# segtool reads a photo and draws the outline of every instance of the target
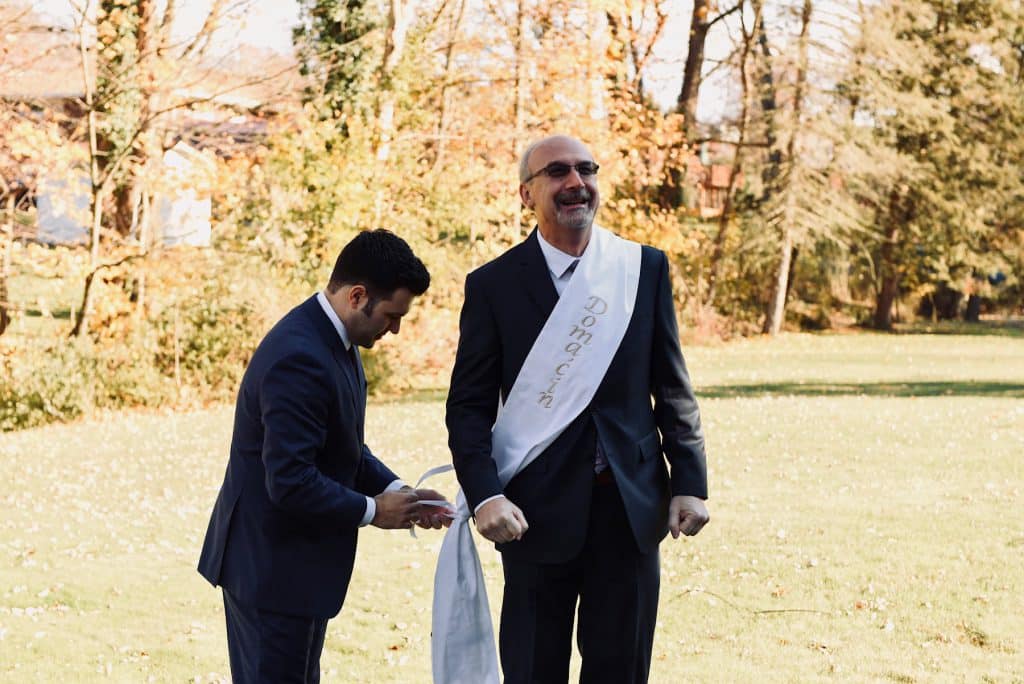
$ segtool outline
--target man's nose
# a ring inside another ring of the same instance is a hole
[[[579,187],[584,185],[583,179],[580,173],[576,169],[575,167],[571,167],[564,184],[571,188]]]

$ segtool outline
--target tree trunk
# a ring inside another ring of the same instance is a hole
[[[436,152],[432,166],[433,170],[437,171],[443,168],[447,147],[447,134],[449,113],[451,105],[451,91],[450,84],[454,61],[454,48],[466,4],[465,0],[459,0],[457,3],[449,22],[448,33],[448,39],[445,51],[443,79],[440,96],[438,124],[436,131],[437,140],[436,145]]]
[[[395,71],[403,56],[411,11],[409,6],[410,0],[391,0],[388,4],[388,15],[385,35],[383,59],[379,70],[376,121],[377,140],[375,154],[377,162],[376,173],[381,176],[385,175],[395,128],[394,118],[395,114],[396,96],[394,79]],[[380,224],[384,208],[384,193],[382,185],[375,196],[375,223]]]
[[[976,294],[970,294],[966,306],[964,314],[964,320],[967,322],[980,322],[981,304],[981,297]]]
[[[743,40],[739,61],[740,81],[742,91],[738,138],[735,148],[718,229],[714,240],[712,254],[709,266],[708,287],[704,302],[707,307],[713,306],[724,253],[728,229],[732,220],[734,190],[743,162],[743,152],[750,121],[750,112],[752,105],[752,89],[749,80],[748,65],[754,37],[759,29],[758,25],[762,20],[759,5],[755,12],[753,25],[750,31],[743,29]]]
[[[890,216],[890,221],[881,246],[879,261],[879,268],[882,278],[881,286],[876,297],[876,304],[872,324],[875,329],[882,330],[892,330],[892,310],[898,293],[900,276],[894,257],[899,236],[899,231],[896,221],[897,217],[893,212]],[[895,211],[898,200],[894,192],[891,204],[891,211]]]
[[[137,321],[141,321],[145,316],[147,293],[147,264],[146,259],[142,258],[135,270],[135,281],[134,314]],[[141,204],[144,209],[139,221],[139,237],[140,249],[143,256],[148,255],[152,244],[151,219],[149,208],[152,204],[149,197],[144,194]]]
[[[0,261],[0,336],[6,331],[11,322],[9,292],[8,284],[12,268],[12,258],[14,243],[14,224],[15,198],[12,191],[7,198],[7,204],[3,223],[5,237],[3,255]]]
[[[96,269],[87,274],[84,285],[82,301],[79,308],[71,334],[72,337],[83,337],[86,335],[92,312],[94,297],[94,286],[95,278],[99,271]]]
[[[764,20],[757,25],[758,42],[760,46],[763,60],[762,73],[760,79],[761,105],[765,121],[765,140],[769,153],[769,158],[762,174],[763,184],[763,199],[767,200],[774,192],[782,161],[782,150],[777,146],[776,120],[777,99],[774,79],[771,50],[769,45]],[[751,5],[757,13],[763,16],[763,0],[751,0]]]
[[[87,333],[93,308],[95,277],[101,267],[99,258],[104,196],[103,187],[93,188],[92,199],[92,225],[90,233],[90,271],[87,275],[85,280],[81,304],[71,333],[71,337],[84,337]]]
[[[378,135],[376,157],[382,163],[389,159],[392,139],[394,132],[394,112],[396,101],[394,82],[394,73],[403,56],[412,13],[410,6],[411,0],[389,0],[383,59],[380,71],[377,122]]]
[[[792,289],[795,278],[796,267],[799,259],[800,250],[798,246],[794,246],[791,253],[787,282],[785,302],[788,301],[790,293]]]
[[[696,112],[701,81],[706,37],[710,26],[709,17],[709,0],[694,0],[688,43],[688,50],[683,75],[683,82],[677,101],[677,111],[684,115],[684,131],[688,140],[695,140]]]
[[[92,310],[94,277],[99,265],[105,183],[100,171],[100,152],[98,148],[97,112],[93,106],[93,94],[89,84],[88,76],[85,76],[86,88],[86,103],[89,108],[87,119],[90,152],[91,226],[89,237],[90,271],[85,280],[82,301],[71,332],[72,337],[81,337],[86,334]],[[83,63],[88,63],[85,58],[84,36],[81,42]]]
[[[161,40],[155,33],[156,28],[156,13],[155,0],[138,0],[139,25],[136,40],[136,47],[139,55],[138,80],[141,95],[140,128],[135,152],[136,158],[135,173],[132,174],[132,203],[133,217],[131,229],[138,230],[137,218],[139,214],[148,215],[150,208],[147,201],[151,194],[148,185],[148,179],[153,173],[153,163],[159,163],[161,154],[161,145],[151,114],[158,109],[155,56]]]
[[[514,33],[514,70],[513,115],[512,158],[516,160],[523,150],[526,122],[527,88],[526,84],[527,64],[527,15],[524,5],[526,0],[518,0],[516,7],[516,27]],[[512,241],[517,241],[522,234],[523,208],[518,193],[510,194],[509,227],[509,235]]]
[[[797,203],[797,181],[800,171],[798,160],[798,135],[800,130],[803,107],[804,90],[806,85],[808,62],[809,26],[813,8],[812,0],[804,0],[801,16],[801,31],[798,42],[798,57],[796,81],[793,98],[790,134],[785,153],[785,163],[788,170],[783,188],[784,196],[781,224],[780,262],[777,271],[771,299],[763,328],[764,333],[774,336],[780,331],[784,320],[787,295],[790,285],[791,266],[797,231],[796,221]]]
[[[777,269],[775,281],[773,285],[772,295],[762,332],[774,336],[780,332],[785,314],[786,295],[788,290],[790,267],[793,251],[792,231],[785,230],[780,248],[780,263]]]
[[[893,274],[883,276],[882,286],[876,300],[876,305],[873,318],[873,326],[875,329],[888,331],[893,328],[892,312],[898,291],[899,276]]]

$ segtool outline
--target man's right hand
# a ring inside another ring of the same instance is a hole
[[[504,496],[500,496],[482,505],[476,512],[475,516],[477,529],[486,539],[498,543],[506,543],[521,539],[528,529],[528,525],[521,510]]]
[[[376,508],[375,514],[371,522],[372,525],[383,529],[395,529],[410,528],[419,517],[418,497],[414,490],[408,489],[400,489],[400,490],[386,491],[374,497]]]

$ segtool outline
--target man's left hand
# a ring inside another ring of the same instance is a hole
[[[419,517],[415,523],[423,529],[438,529],[451,526],[454,506],[449,503],[448,507],[435,505],[421,505]],[[413,489],[419,500],[426,501],[447,501],[446,497],[435,490],[429,489]]]
[[[680,495],[671,498],[669,513],[669,528],[673,538],[677,540],[680,534],[688,536],[696,535],[705,525],[709,520],[709,515],[703,500],[697,497]]]

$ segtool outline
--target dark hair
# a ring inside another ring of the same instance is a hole
[[[430,275],[422,261],[415,255],[404,240],[388,230],[362,231],[344,247],[338,256],[328,284],[328,290],[333,293],[344,285],[361,284],[365,286],[371,299],[389,299],[396,290],[405,287],[415,295],[422,295],[430,285]]]

